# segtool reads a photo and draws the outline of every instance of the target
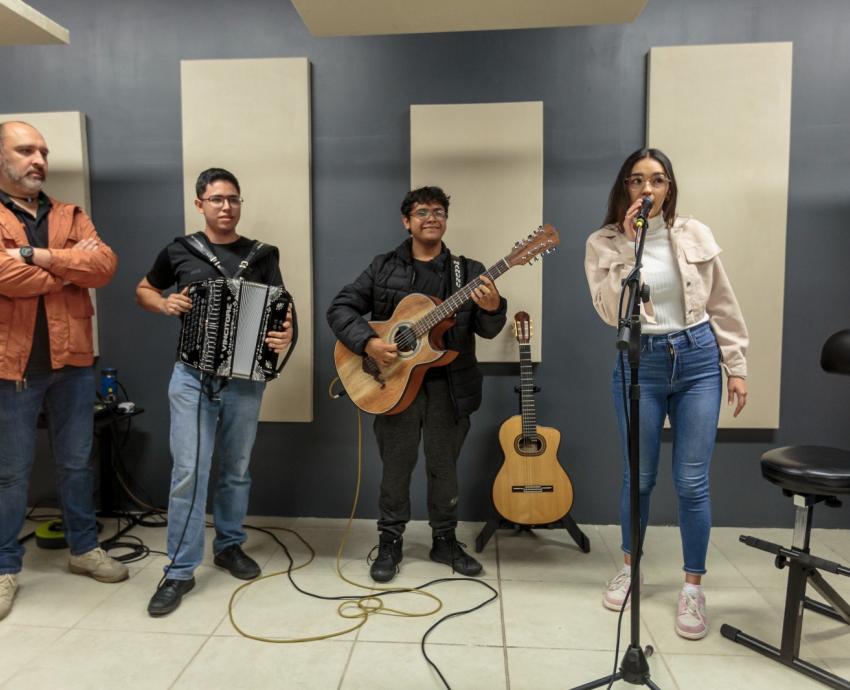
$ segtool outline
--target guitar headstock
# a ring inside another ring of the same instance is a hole
[[[513,326],[515,336],[519,344],[529,344],[531,339],[532,331],[532,323],[529,314],[523,311],[515,313]]]
[[[526,238],[515,243],[513,251],[505,258],[511,266],[523,265],[537,260],[543,255],[550,253],[556,249],[559,244],[559,237],[557,229],[550,224],[546,224],[527,236]]]

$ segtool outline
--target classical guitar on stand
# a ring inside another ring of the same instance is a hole
[[[522,413],[506,420],[500,428],[499,437],[505,460],[493,484],[492,495],[497,512],[511,522],[522,525],[542,525],[558,521],[568,513],[573,504],[573,489],[571,481],[556,457],[561,433],[556,429],[537,425],[531,353],[531,321],[527,312],[518,312],[514,318],[514,329],[519,346],[521,381],[520,397]]]
[[[471,298],[471,292],[482,283],[478,276],[443,302],[437,298],[416,293],[408,295],[398,303],[391,318],[385,321],[371,321],[370,325],[378,337],[397,346],[398,356],[394,363],[382,368],[369,356],[355,354],[338,340],[334,352],[335,366],[341,382],[352,401],[363,411],[373,414],[397,414],[407,408],[416,396],[426,372],[431,367],[448,365],[459,353],[443,348],[443,334],[455,324],[451,317]],[[554,250],[559,244],[558,231],[548,224],[539,228],[525,239],[515,244],[513,251],[482,274],[494,280],[514,266],[527,264]]]

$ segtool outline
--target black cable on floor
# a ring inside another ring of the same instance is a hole
[[[447,690],[451,690],[449,684],[434,661],[428,656],[425,646],[428,636],[440,625],[450,619],[455,617],[472,613],[482,608],[489,603],[496,600],[499,596],[497,590],[487,583],[483,581],[470,578],[445,578],[432,581],[425,586],[442,582],[459,581],[471,581],[481,585],[491,590],[492,596],[474,607],[448,614],[437,621],[426,631],[421,640],[420,647],[423,655],[427,662],[435,671],[445,686]]]
[[[493,594],[488,599],[469,609],[448,614],[437,621],[424,633],[420,643],[420,648],[428,664],[434,669],[445,686],[447,690],[451,690],[450,685],[433,660],[428,656],[425,646],[428,637],[438,626],[452,618],[472,613],[480,609],[498,598],[498,591],[485,581],[473,578],[461,577],[449,577],[432,580],[416,587],[402,588],[395,590],[382,591],[373,597],[377,598],[397,594],[408,593],[415,590],[422,590],[435,585],[448,582],[471,582],[484,587]],[[286,573],[289,580],[294,589],[304,595],[321,600],[332,601],[355,601],[363,599],[363,595],[320,595],[301,588],[294,580],[292,574],[295,564],[294,560],[287,546],[272,532],[265,528],[245,524],[243,527],[267,534],[282,548],[289,563]],[[308,548],[314,556],[314,550],[302,537],[292,530],[287,530],[293,532]]]
[[[142,523],[143,518],[152,514],[152,512],[140,514],[120,513],[116,515],[117,523],[117,531],[112,537],[100,543],[100,548],[107,552],[118,549],[127,549],[129,553],[110,556],[115,559],[126,564],[142,560],[152,553],[168,555],[164,552],[152,549],[146,545],[142,539],[135,535],[126,534],[129,530]],[[121,518],[127,520],[127,525],[121,529]]]

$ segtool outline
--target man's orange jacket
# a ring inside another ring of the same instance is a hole
[[[48,247],[53,258],[49,270],[25,264],[8,255],[4,250],[29,245],[23,223],[8,209],[0,205],[0,336],[0,380],[22,380],[31,350],[39,296],[44,298],[49,334],[51,362],[54,369],[68,365],[87,366],[93,363],[92,319],[94,312],[87,288],[102,287],[110,281],[117,267],[117,258],[111,249],[98,237],[91,219],[79,207],[52,199],[52,207],[48,215]],[[74,249],[77,243],[86,238],[95,238],[99,248],[93,252]]]

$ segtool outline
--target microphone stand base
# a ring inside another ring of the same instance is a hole
[[[621,680],[634,685],[644,685],[654,690],[661,690],[650,678],[649,668],[647,659],[654,651],[651,646],[647,646],[646,652],[639,646],[629,646],[624,655],[619,672],[576,687],[571,690],[589,690],[609,685],[617,681]]]

